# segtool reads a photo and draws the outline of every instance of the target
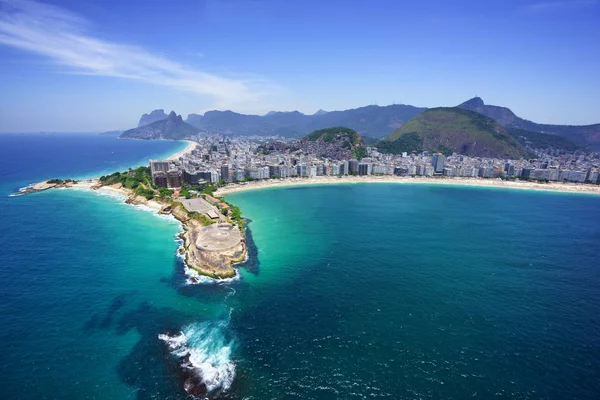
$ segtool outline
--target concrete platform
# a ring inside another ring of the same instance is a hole
[[[198,250],[211,252],[216,251],[224,251],[232,249],[239,245],[242,239],[241,231],[236,227],[227,223],[218,223],[207,226],[199,230],[195,243]]]

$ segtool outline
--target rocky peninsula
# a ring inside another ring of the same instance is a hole
[[[229,210],[236,207],[227,203],[222,199],[205,194],[200,194],[192,200],[179,197],[177,193],[171,190],[158,190],[152,187],[146,166],[127,172],[114,174],[95,179],[77,181],[54,179],[29,186],[14,194],[17,196],[36,193],[52,189],[81,189],[97,191],[109,191],[123,195],[126,204],[146,206],[161,214],[171,215],[181,222],[183,230],[180,236],[183,241],[183,253],[186,266],[196,271],[201,275],[216,279],[232,278],[236,275],[234,264],[241,262],[246,258],[247,250],[244,232],[244,221],[237,212],[229,214]]]

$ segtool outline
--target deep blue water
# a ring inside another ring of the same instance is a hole
[[[184,399],[182,363],[188,355],[204,373],[221,397],[261,399],[444,398],[503,398],[600,399],[600,275],[600,197],[500,189],[381,184],[364,184],[265,190],[229,195],[251,221],[248,233],[252,252],[239,280],[224,284],[187,285],[181,262],[176,256],[178,223],[123,204],[121,199],[83,191],[59,190],[19,197],[6,197],[17,188],[49,177],[92,176],[135,165],[181,149],[181,143],[126,141],[96,136],[0,136],[0,320],[0,399],[156,398]],[[158,336],[163,334],[187,341],[173,352]]]

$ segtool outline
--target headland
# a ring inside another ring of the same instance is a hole
[[[146,167],[140,167],[127,173],[117,173],[99,178],[79,181],[55,179],[38,183],[22,189],[14,195],[32,194],[52,189],[77,189],[112,192],[121,195],[127,204],[147,206],[160,214],[171,215],[181,223],[183,231],[180,236],[183,241],[183,253],[186,266],[196,271],[200,274],[217,280],[234,277],[236,272],[232,265],[244,261],[247,253],[244,231],[244,221],[238,213],[228,217],[224,211],[233,208],[225,200],[205,194],[191,199],[179,198],[172,190],[162,191],[153,189],[150,182],[149,172]],[[126,187],[133,179],[137,179],[135,187]]]

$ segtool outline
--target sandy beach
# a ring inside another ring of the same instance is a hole
[[[174,154],[167,158],[167,160],[176,160],[183,156],[192,152],[196,147],[197,143],[189,140],[185,140],[188,144],[188,146],[183,150]]]
[[[506,188],[562,192],[600,194],[600,186],[596,185],[569,183],[539,183],[523,181],[506,181],[499,179],[467,178],[408,177],[388,176],[346,176],[340,177],[320,176],[309,178],[289,178],[264,180],[241,183],[233,183],[218,189],[214,195],[223,196],[233,193],[250,190],[256,190],[270,188],[309,185],[344,184],[371,183],[425,184],[442,185],[457,185]]]

